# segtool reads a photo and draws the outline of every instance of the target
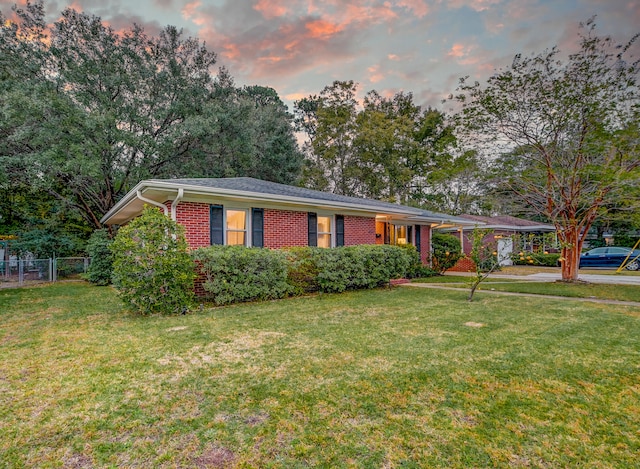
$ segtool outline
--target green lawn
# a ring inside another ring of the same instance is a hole
[[[640,311],[636,308],[547,299],[479,296],[472,304],[465,301],[466,292],[400,288],[327,295],[213,309],[178,317],[137,317],[123,311],[111,288],[64,283],[44,287],[0,290],[0,467],[134,467],[256,467],[263,468],[348,467],[395,468],[541,467],[637,468],[640,444]]]
[[[478,291],[489,290],[559,296],[582,298],[594,298],[612,300],[640,302],[640,286],[635,285],[587,284],[575,284],[560,282],[539,282],[500,278],[488,278],[480,284]],[[473,277],[446,275],[413,280],[414,283],[427,283],[446,284],[450,287],[469,289]]]

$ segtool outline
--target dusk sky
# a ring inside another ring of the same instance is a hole
[[[360,95],[374,89],[384,95],[392,95],[398,91],[413,92],[416,103],[443,109],[441,100],[455,90],[459,78],[466,75],[481,81],[491,75],[494,70],[508,65],[516,53],[530,54],[557,45],[564,51],[570,51],[576,44],[578,24],[596,14],[599,34],[609,34],[622,42],[640,30],[640,0],[356,0],[352,1],[284,0],[51,0],[44,3],[53,22],[64,8],[71,7],[100,17],[116,30],[129,27],[133,22],[143,25],[150,34],[169,24],[183,28],[186,35],[200,37],[218,56],[218,65],[227,67],[238,85],[255,84],[273,87],[291,108],[293,100],[318,92],[335,80],[353,80],[360,84]],[[0,0],[0,11],[9,17],[15,0]]]

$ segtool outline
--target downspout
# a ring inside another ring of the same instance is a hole
[[[178,204],[182,199],[184,196],[184,189],[179,187],[178,192],[178,193],[171,205],[171,220],[176,221],[176,209]]]
[[[143,201],[144,202],[148,203],[157,207],[163,209],[165,217],[166,216],[168,216],[168,209],[165,205],[147,198],[143,196],[140,190],[138,190],[136,194],[137,194],[137,198]]]

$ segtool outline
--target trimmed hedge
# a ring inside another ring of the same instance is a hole
[[[219,305],[248,301],[276,299],[284,297],[292,291],[292,287],[287,283],[287,262],[286,255],[280,251],[257,248],[249,248],[242,246],[213,246],[199,249],[194,252],[193,256],[206,280],[203,285],[204,290],[215,303]]]
[[[373,288],[388,283],[391,279],[405,277],[411,262],[408,251],[397,246],[385,245],[359,245],[332,249],[324,249],[316,252],[318,272],[317,280],[322,292],[341,292],[346,290],[355,289]]]
[[[522,265],[545,266],[556,267],[560,265],[559,260],[562,254],[558,253],[542,253],[522,252],[511,255],[512,259],[515,265]]]
[[[292,294],[297,296],[302,294],[320,291],[320,286],[318,281],[319,271],[317,260],[318,256],[323,248],[303,247],[292,247],[284,250],[287,257],[287,266],[288,270],[287,277],[287,281],[292,288]]]
[[[386,245],[360,245],[330,249],[311,247],[301,247],[284,250],[275,250],[237,246],[213,246],[196,250],[193,254],[194,259],[200,266],[201,273],[206,278],[203,287],[209,298],[219,305],[237,302],[283,298],[288,295],[299,295],[311,292],[341,292],[352,289],[372,288],[389,283],[391,279],[404,277],[412,262],[411,251],[399,247]]]

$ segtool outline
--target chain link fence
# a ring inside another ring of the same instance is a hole
[[[8,260],[0,260],[0,287],[20,286],[48,282],[54,282],[64,279],[79,278],[84,273],[86,273],[90,263],[90,258],[82,257],[76,257],[45,259],[18,259],[13,257]]]

